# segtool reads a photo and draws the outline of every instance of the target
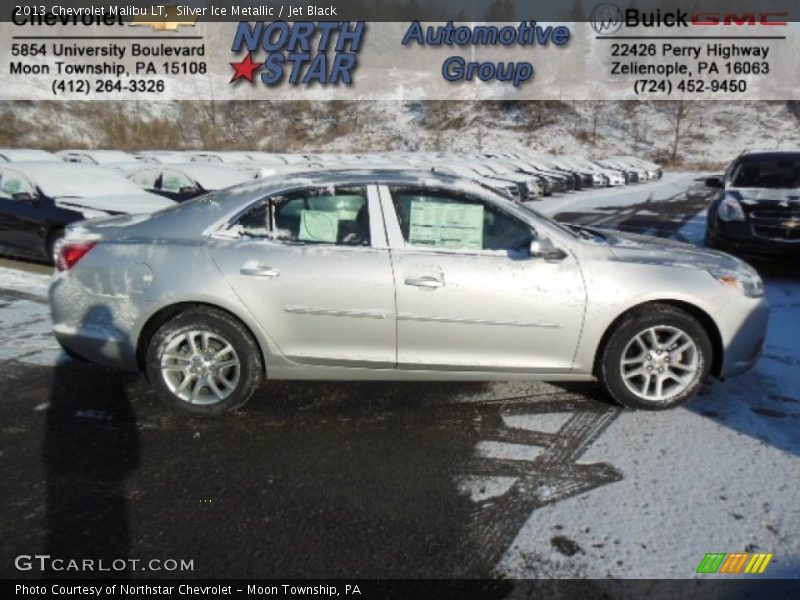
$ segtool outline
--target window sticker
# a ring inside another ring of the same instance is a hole
[[[483,249],[484,206],[477,204],[428,202],[414,198],[411,202],[409,242],[416,245],[426,245],[436,247],[458,249]]]
[[[301,220],[298,240],[303,241],[330,243],[336,243],[339,225],[339,220],[336,213],[312,210],[303,210],[301,213]]]

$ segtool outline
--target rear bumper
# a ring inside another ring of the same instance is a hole
[[[135,343],[130,332],[124,327],[134,318],[135,310],[125,297],[107,297],[90,294],[76,282],[67,277],[54,279],[49,291],[54,336],[66,353],[90,362],[111,368],[134,372],[139,371]]]
[[[58,327],[54,327],[54,334],[60,346],[69,356],[87,362],[125,371],[135,372],[139,371],[135,350],[126,340],[111,339],[108,333],[102,334],[93,334],[86,331],[72,332],[59,331]]]

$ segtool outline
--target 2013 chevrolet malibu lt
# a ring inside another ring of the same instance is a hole
[[[748,371],[760,356],[769,314],[761,281],[751,266],[725,254],[658,239],[559,224],[478,183],[442,174],[372,170],[335,170],[258,180],[200,197],[149,216],[124,216],[84,223],[69,228],[50,293],[55,336],[70,354],[101,364],[145,373],[164,401],[193,413],[217,415],[244,405],[265,378],[343,380],[478,380],[523,379],[601,381],[614,400],[631,407],[661,409],[677,406],[693,397],[709,375],[727,377]]]

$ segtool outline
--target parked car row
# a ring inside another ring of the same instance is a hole
[[[36,149],[0,149],[0,252],[28,259],[52,262],[65,226],[76,221],[113,215],[147,213],[212,192],[244,183],[252,179],[328,169],[369,168],[391,171],[426,171],[469,179],[518,201],[525,202],[544,196],[598,186],[617,186],[661,177],[661,169],[653,163],[631,156],[594,160],[573,156],[548,156],[531,153],[491,153],[470,155],[439,152],[395,152],[364,154],[301,154],[250,152],[145,151],[133,153],[116,150],[64,150],[54,153]]]

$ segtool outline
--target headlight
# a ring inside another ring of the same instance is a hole
[[[744,221],[746,220],[744,212],[739,202],[734,198],[728,195],[726,195],[721,202],[717,211],[717,216],[723,221]]]
[[[739,291],[746,296],[750,298],[758,298],[764,296],[764,291],[763,282],[758,274],[752,268],[748,267],[740,270],[729,270],[725,269],[717,270],[709,270],[709,272],[717,281],[726,286]]]

